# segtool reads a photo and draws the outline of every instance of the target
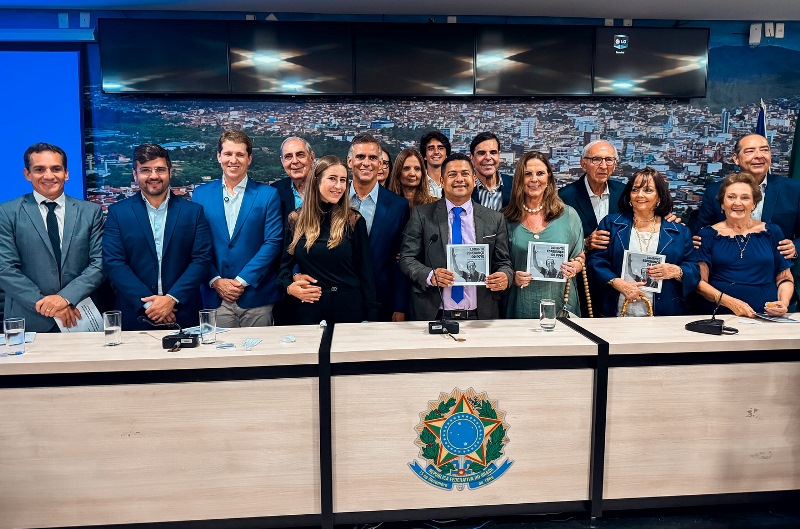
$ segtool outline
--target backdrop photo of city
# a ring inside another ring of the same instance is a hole
[[[317,155],[334,154],[344,158],[353,135],[371,131],[394,156],[403,148],[417,146],[420,135],[437,128],[448,136],[455,151],[468,152],[471,139],[481,131],[493,131],[501,140],[501,172],[512,174],[517,159],[526,151],[539,150],[549,155],[561,187],[581,176],[580,159],[583,146],[594,139],[607,139],[619,149],[620,163],[614,178],[623,179],[644,166],[654,167],[667,176],[679,216],[698,205],[706,184],[736,169],[730,156],[735,138],[755,130],[760,98],[764,97],[768,138],[772,147],[773,173],[787,174],[800,101],[800,50],[800,38],[754,49],[719,38],[715,48],[712,27],[707,98],[685,101],[637,98],[404,98],[189,98],[104,94],[95,81],[86,88],[86,167],[88,199],[105,206],[136,192],[132,176],[132,150],[139,143],[156,142],[170,150],[174,168],[172,184],[177,193],[190,195],[194,186],[221,176],[216,159],[216,140],[224,129],[244,129],[255,141],[250,177],[269,182],[285,176],[279,160],[279,146],[285,137],[295,135],[308,139]],[[89,79],[99,80],[99,72],[90,72]]]

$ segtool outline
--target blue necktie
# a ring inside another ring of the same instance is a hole
[[[460,207],[451,208],[453,213],[452,232],[451,240],[452,244],[462,244],[462,237],[461,212],[465,210]],[[453,286],[451,289],[451,297],[455,303],[460,303],[464,297],[464,286]]]

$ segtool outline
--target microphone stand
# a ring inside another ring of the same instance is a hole
[[[444,318],[444,312],[439,320],[428,322],[428,330],[429,334],[459,334],[459,322],[452,320],[448,320]],[[434,267],[433,270],[433,276],[440,295],[440,299],[443,312],[444,310],[444,303],[443,292]],[[439,238],[438,233],[433,233],[430,238],[428,245],[428,251],[431,245],[437,242]]]

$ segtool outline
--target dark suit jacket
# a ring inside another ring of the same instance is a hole
[[[369,236],[370,249],[376,286],[376,294],[379,305],[378,316],[380,321],[389,321],[393,312],[407,313],[410,283],[399,267],[397,257],[401,247],[404,229],[409,219],[409,206],[407,200],[382,186],[378,186],[378,197],[376,210]]]
[[[800,181],[795,181],[779,175],[770,174],[767,179],[767,186],[765,194],[761,220],[767,223],[773,223],[780,227],[785,237],[793,240],[796,247],[800,250]],[[703,227],[712,225],[725,219],[724,213],[722,213],[720,204],[716,198],[722,182],[717,182],[707,186],[703,196],[699,215],[695,226],[697,232]]]
[[[158,294],[158,262],[152,229],[141,193],[137,194],[109,207],[103,239],[103,259],[110,281],[117,294],[116,308],[122,311],[123,330],[138,330],[151,328],[146,324],[136,320],[145,314],[141,298]],[[178,324],[185,327],[198,325],[198,312],[201,307],[200,284],[207,276],[211,261],[211,245],[208,225],[201,206],[172,194],[169,199],[162,254],[162,286],[164,295],[170,294],[178,300],[176,316]]]
[[[427,285],[427,279],[433,268],[446,267],[446,248],[449,238],[449,227],[445,200],[441,199],[433,203],[417,206],[412,210],[410,220],[404,232],[400,263],[401,270],[412,280],[412,289],[410,307],[410,320],[433,320],[442,304],[438,288]],[[473,201],[473,212],[476,235],[476,244],[489,244],[490,273],[500,271],[506,274],[510,285],[514,274],[511,264],[506,223],[501,213],[488,209]],[[477,287],[477,311],[479,319],[496,319],[500,316],[499,301],[503,292],[493,292],[483,287]],[[431,238],[435,234],[438,238],[437,242],[430,244]]]
[[[35,196],[31,193],[0,204],[0,288],[6,292],[4,317],[25,317],[27,331],[46,332],[54,328],[55,320],[41,315],[35,311],[35,303],[46,295],[59,294],[73,304],[77,304],[95,291],[104,280],[101,243],[103,230],[103,219],[100,207],[93,203],[66,197],[61,258],[61,274],[59,278],[57,263]]]
[[[281,208],[281,213],[283,221],[283,225],[285,226],[288,215],[295,210],[295,202],[294,193],[292,187],[293,186],[291,178],[287,176],[270,184],[277,192],[279,197]]]
[[[507,206],[510,200],[512,190],[513,176],[504,174],[499,174],[502,184],[502,207]],[[479,200],[478,190],[477,185],[472,194],[472,200],[476,202],[476,203],[480,203]]]
[[[273,304],[280,298],[276,283],[283,239],[283,227],[278,192],[268,185],[249,179],[245,190],[233,235],[229,238],[224,206],[221,179],[197,187],[193,193],[192,201],[203,206],[204,215],[209,224],[212,244],[212,264],[206,279],[202,282],[201,289],[204,308],[218,308],[222,301],[216,291],[207,284],[211,279],[218,276],[230,279],[240,275],[249,285],[236,303],[242,308],[250,308]]]
[[[583,229],[584,237],[588,237],[599,225],[594,213],[589,195],[586,188],[586,173],[577,180],[561,188],[558,193],[564,203],[574,208],[578,214],[581,220]],[[618,201],[624,189],[625,185],[614,180],[608,179],[609,199],[609,215],[618,212]]]
[[[592,232],[598,228],[598,224],[586,186],[586,173],[578,180],[563,187],[558,193],[564,203],[574,208],[581,219],[584,237],[588,237]],[[618,212],[618,201],[624,189],[625,185],[619,182],[609,179],[608,183],[609,195],[609,215]],[[581,314],[589,316],[589,309],[584,288],[577,288],[581,307]],[[597,307],[600,302],[601,291],[590,284],[590,296],[593,301],[593,307]],[[586,251],[587,257],[592,252]],[[600,312],[593,309],[593,313]]]
[[[699,268],[693,248],[691,232],[684,225],[662,220],[659,235],[658,247],[656,253],[666,255],[666,262],[680,266],[683,271],[683,280],[664,280],[662,284],[662,293],[654,293],[654,316],[684,314],[685,306],[684,298],[694,291],[699,281]],[[606,283],[612,279],[620,277],[624,251],[628,250],[633,222],[632,215],[627,213],[616,213],[607,215],[601,222],[599,228],[610,232],[610,243],[607,249],[590,252],[587,258],[587,269],[589,274],[590,286],[601,295],[592,299],[601,316],[612,317],[617,315],[619,292]]]

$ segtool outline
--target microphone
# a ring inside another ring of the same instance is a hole
[[[429,334],[459,334],[459,325],[458,321],[446,320],[443,315],[440,320],[429,322],[428,326]],[[444,307],[444,303],[443,292],[436,273],[436,269],[434,266],[433,270],[433,274],[440,296],[441,306]],[[433,233],[429,239],[428,248],[439,240],[439,236],[438,233]]]
[[[689,331],[714,335],[733,334],[737,334],[739,329],[725,326],[723,320],[716,320],[715,316],[721,304],[721,300],[724,293],[720,290],[720,295],[717,300],[710,319],[697,320],[686,324],[685,329]]]
[[[198,335],[185,333],[180,325],[176,322],[158,324],[153,322],[144,316],[140,316],[136,318],[138,323],[148,325],[154,328],[163,328],[173,329],[177,328],[178,332],[174,334],[167,335],[162,338],[162,348],[166,349],[175,350],[183,348],[195,348],[199,346],[199,339]]]

